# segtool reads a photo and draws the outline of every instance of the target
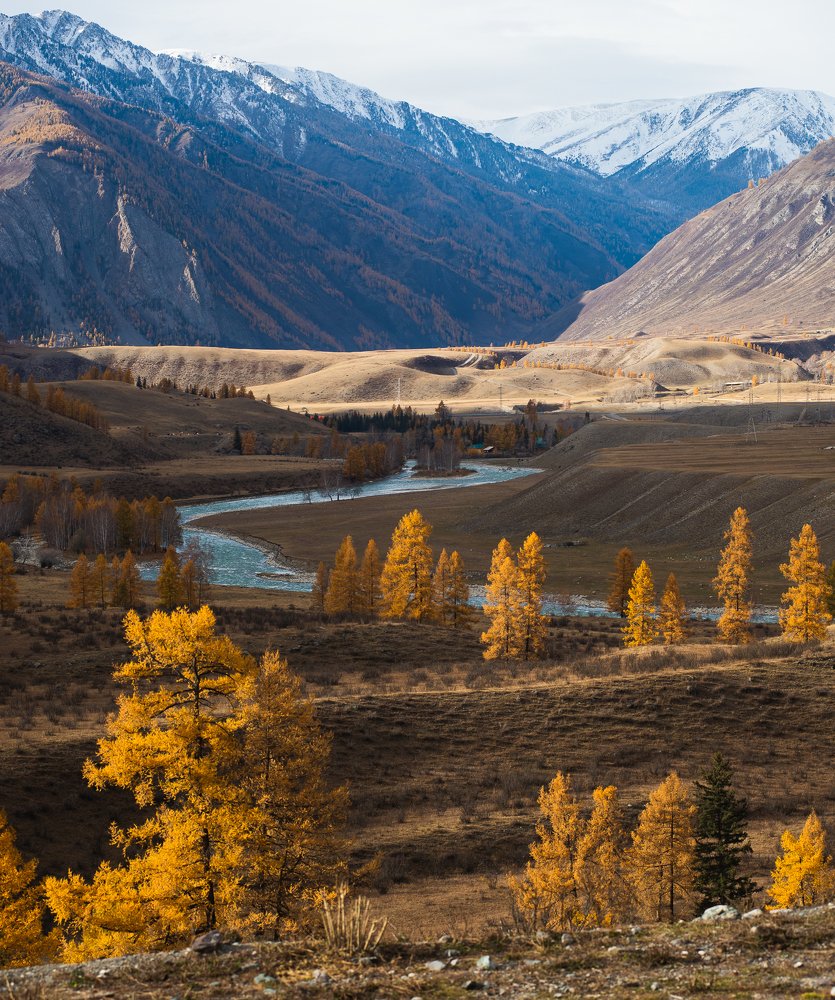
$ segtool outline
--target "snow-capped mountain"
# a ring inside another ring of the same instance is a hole
[[[699,158],[715,164],[743,150],[764,156],[772,173],[807,152],[835,132],[835,99],[819,92],[754,88],[740,91],[708,94],[681,100],[639,101],[568,108],[498,121],[473,123],[481,130],[514,144],[538,149],[556,158],[581,164],[605,177],[623,170],[642,171],[665,159],[680,163]]]
[[[835,99],[819,92],[754,88],[739,91],[708,94],[691,98],[633,102],[565,108],[516,118],[473,123],[477,128],[516,145],[537,149],[556,159],[583,166],[603,177],[629,178],[649,194],[674,200],[696,209],[705,208],[741,188],[784,167],[835,133]]]

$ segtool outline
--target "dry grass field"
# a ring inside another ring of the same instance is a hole
[[[551,632],[548,659],[533,665],[486,664],[481,657],[477,628],[458,633],[423,625],[323,622],[298,606],[298,596],[217,591],[212,596],[222,627],[251,654],[278,647],[304,679],[324,726],[333,734],[332,779],[350,784],[352,799],[349,833],[356,861],[380,860],[366,888],[401,932],[422,937],[448,932],[476,932],[510,913],[500,877],[523,864],[535,817],[536,790],[559,769],[571,770],[583,795],[600,782],[619,784],[631,816],[670,767],[695,778],[715,749],[727,754],[738,767],[740,786],[751,799],[756,874],[764,878],[784,824],[796,824],[813,805],[830,824],[835,818],[835,790],[832,785],[829,722],[835,687],[830,651],[794,653],[759,629],[760,641],[748,650],[732,650],[709,643],[636,655],[618,650],[618,622],[586,619],[556,620]],[[40,857],[43,871],[89,870],[107,848],[107,824],[131,813],[125,796],[87,790],[79,771],[113,705],[112,666],[124,653],[117,613],[63,610],[67,574],[21,576],[24,607],[14,619],[0,624],[2,709],[0,731],[0,799],[19,831],[21,848]],[[699,625],[693,638],[705,643],[709,632]]]

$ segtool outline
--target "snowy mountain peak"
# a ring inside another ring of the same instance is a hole
[[[555,158],[580,164],[605,177],[624,171],[637,174],[664,160],[679,164],[691,160],[714,164],[743,152],[756,154],[757,167],[768,172],[781,168],[808,151],[835,131],[835,98],[812,91],[753,88],[732,92],[720,92],[688,98],[570,107],[516,118],[472,123],[477,128],[513,144],[538,149]]]

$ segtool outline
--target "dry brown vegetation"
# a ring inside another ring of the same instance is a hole
[[[751,798],[755,874],[765,878],[784,824],[799,822],[813,805],[828,823],[835,813],[828,748],[829,718],[835,687],[828,654],[790,651],[772,639],[744,650],[707,645],[629,653],[618,650],[618,621],[580,619],[557,622],[550,634],[548,659],[536,664],[484,664],[476,631],[458,633],[423,624],[325,622],[296,606],[299,596],[215,593],[221,626],[249,653],[279,647],[317,699],[318,714],[334,737],[332,777],[349,782],[353,794],[350,827],[356,861],[380,857],[367,888],[401,931],[420,938],[466,927],[471,934],[510,914],[500,875],[523,864],[535,819],[537,789],[559,769],[571,770],[580,792],[602,782],[619,784],[631,815],[671,766],[694,778],[717,749],[738,767],[739,787]],[[112,664],[124,654],[116,612],[71,612],[58,607],[67,574],[22,576],[22,612],[1,626],[3,696],[0,797],[18,829],[21,848],[40,857],[45,871],[89,870],[107,852],[107,825],[131,808],[123,796],[90,792],[79,772],[113,703]],[[50,654],[57,645],[64,651],[60,660]]]

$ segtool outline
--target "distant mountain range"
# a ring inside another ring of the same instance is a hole
[[[714,93],[686,99],[643,101],[574,107],[520,117],[474,123],[477,128],[518,146],[538,149],[557,160],[584,166],[600,176],[628,179],[648,195],[662,198],[686,210],[706,208],[749,183],[779,170],[835,134],[835,99],[819,92],[754,88],[731,92]]]
[[[757,186],[738,193],[686,223],[665,238],[636,265],[613,282],[585,294],[580,302],[552,318],[542,328],[543,338],[577,340],[663,335],[699,337],[715,333],[745,335],[745,331],[759,331],[778,336],[795,332],[831,332],[835,326],[835,140],[829,140]]]
[[[91,330],[128,342],[211,343],[232,346],[370,348],[539,338],[541,326],[586,290],[610,281],[704,203],[711,189],[725,195],[811,145],[823,119],[810,103],[806,119],[789,100],[782,120],[778,92],[745,92],[772,95],[768,113],[753,118],[739,94],[734,118],[729,95],[711,95],[740,130],[740,140],[712,146],[704,136],[728,131],[718,110],[699,131],[662,123],[649,107],[633,110],[635,135],[619,140],[636,155],[609,153],[590,120],[569,153],[521,127],[500,138],[322,73],[189,52],[153,53],[64,11],[0,18],[0,244],[0,328],[11,335]],[[751,159],[772,120],[787,139],[762,161]]]

